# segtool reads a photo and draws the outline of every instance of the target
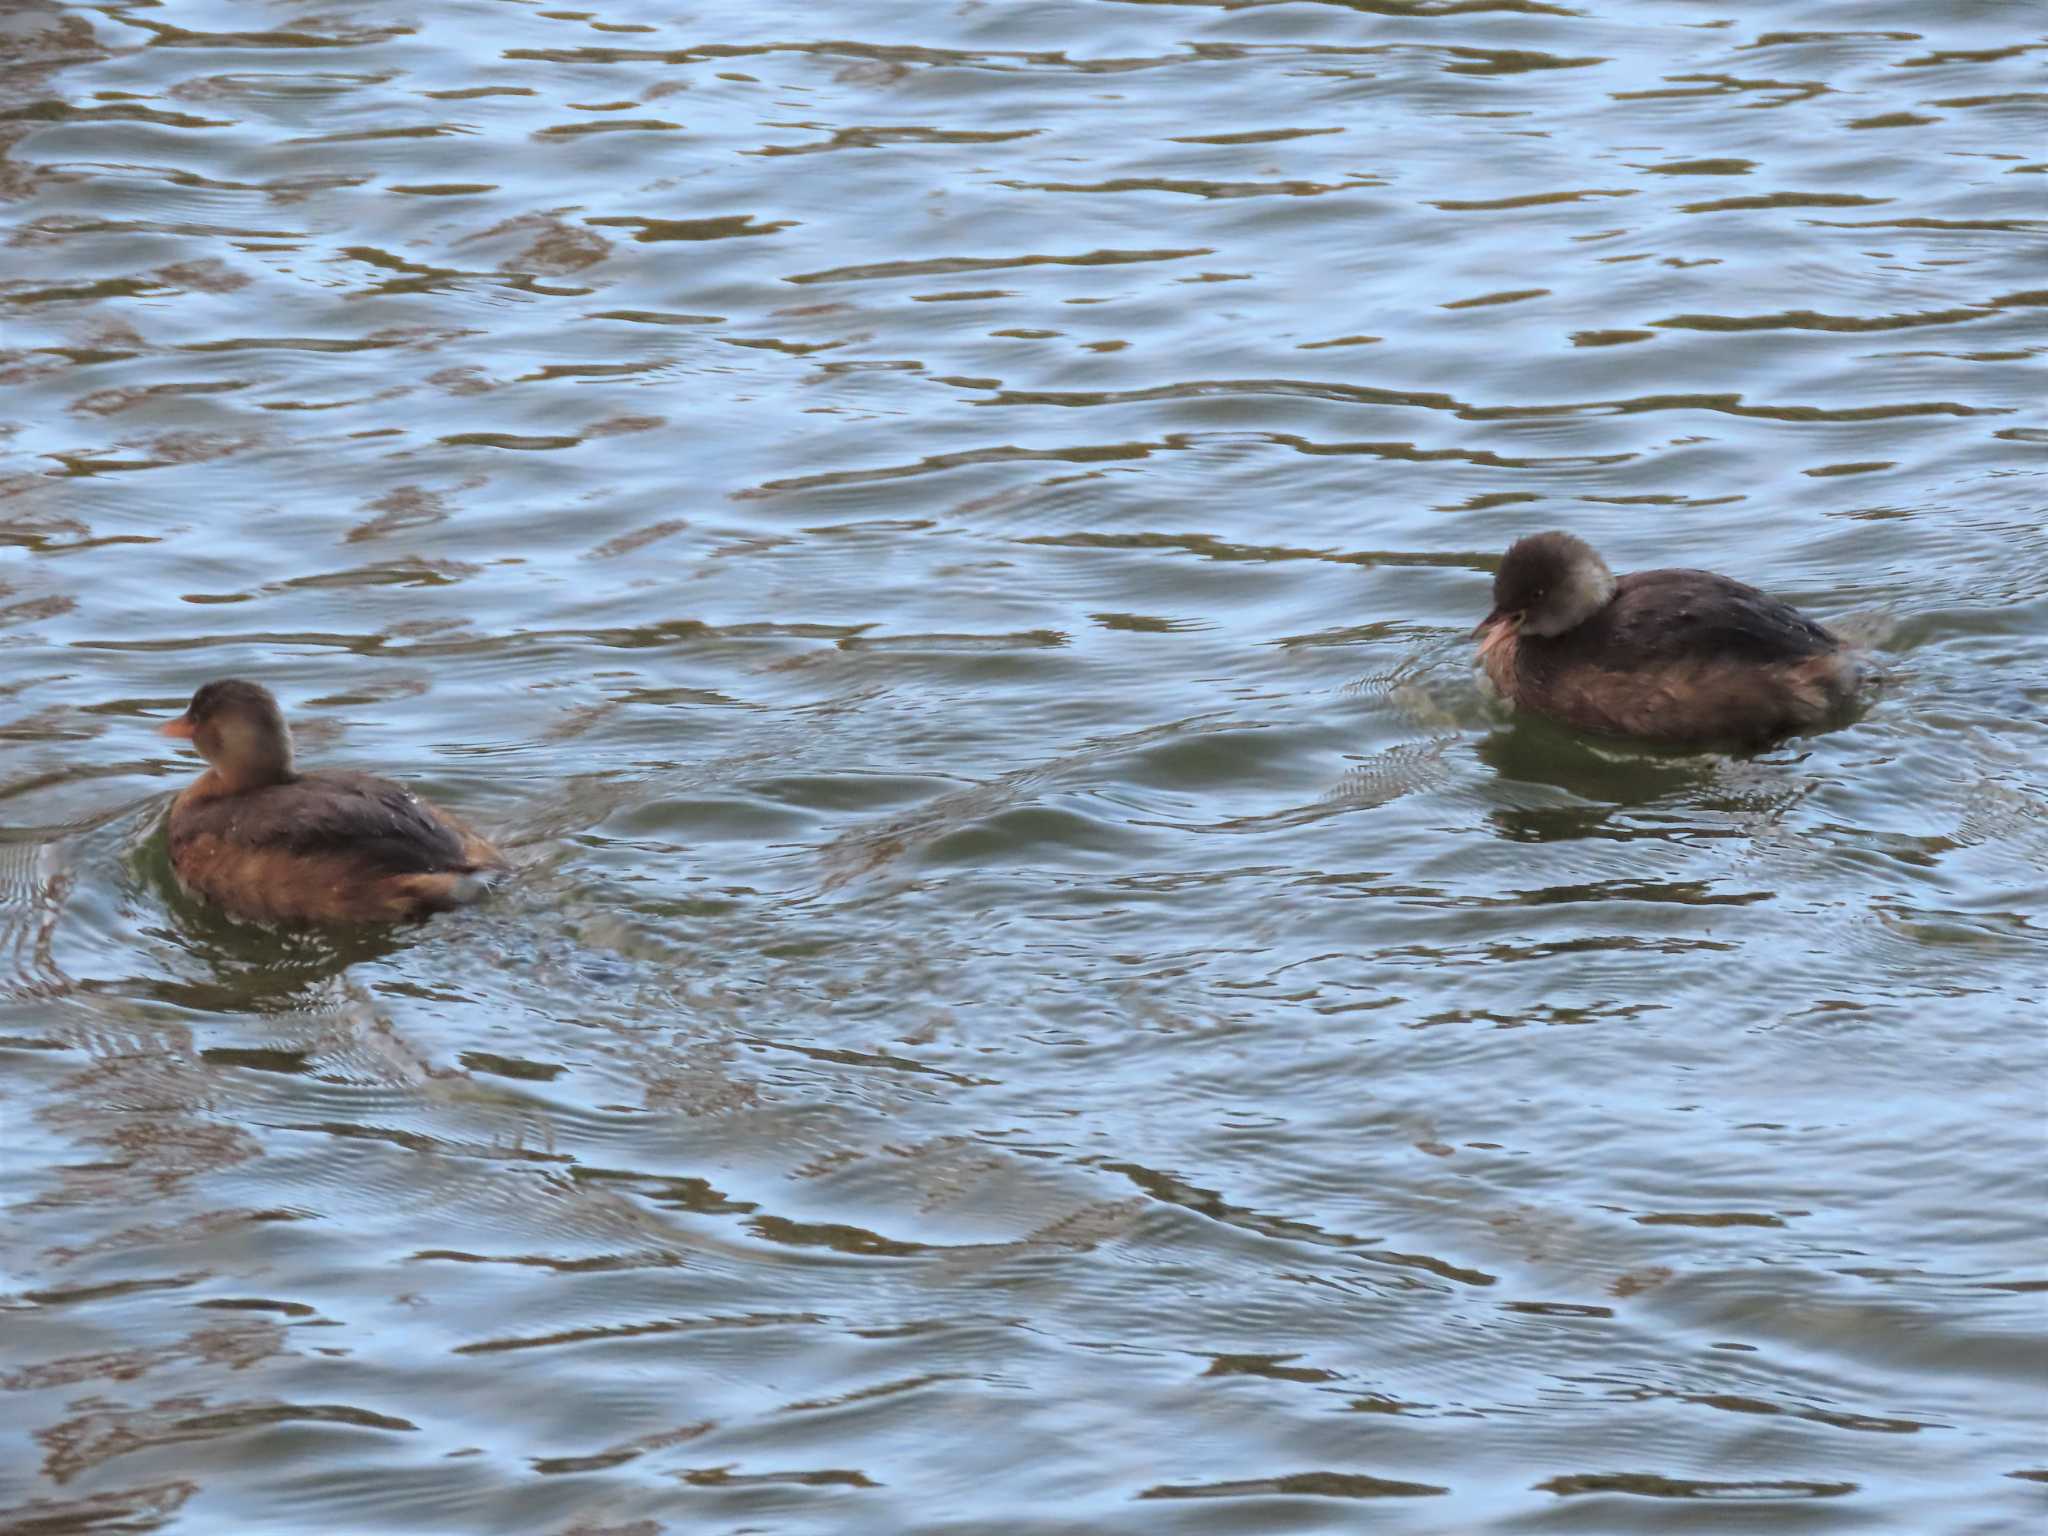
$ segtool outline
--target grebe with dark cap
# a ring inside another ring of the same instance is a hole
[[[453,817],[393,781],[358,772],[298,772],[287,725],[272,693],[254,682],[222,678],[198,688],[185,713],[161,727],[164,735],[191,740],[210,767],[172,803],[169,818],[169,859],[181,886],[245,919],[290,922],[390,922],[414,919],[476,901],[486,894],[489,875],[507,868],[496,848]]]
[[[1496,689],[1511,705],[1589,732],[1682,745],[1756,746],[1834,722],[1846,714],[1855,696],[1860,667],[1842,639],[1783,602],[1726,576],[1694,569],[1659,569],[1614,576],[1597,552],[1573,534],[1555,531],[1526,536],[1510,546],[1494,578],[1492,611],[1478,627],[1479,659]]]

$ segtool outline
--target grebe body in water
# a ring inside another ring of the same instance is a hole
[[[389,779],[353,772],[299,772],[287,727],[273,694],[258,684],[225,678],[200,687],[185,713],[161,728],[167,736],[191,740],[210,768],[176,798],[169,813],[169,855],[181,886],[247,921],[348,923],[406,921],[479,900],[506,861],[492,845],[446,812]]]
[[[1517,540],[1495,574],[1493,609],[1477,629],[1480,661],[1499,694],[1513,705],[1588,732],[1682,745],[1756,746],[1834,722],[1847,713],[1855,698],[1859,667],[1841,638],[1780,600],[1723,575],[1692,569],[1658,569],[1615,576],[1589,544],[1566,532],[1546,532]]]

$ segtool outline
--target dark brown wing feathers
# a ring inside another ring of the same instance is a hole
[[[1576,661],[1582,656],[1627,656],[1637,663],[1786,663],[1833,651],[1840,643],[1833,635],[1778,599],[1725,576],[1697,570],[1671,569],[1632,573],[1618,579],[1614,600],[1585,624],[1540,646],[1562,660]]]
[[[442,815],[396,782],[364,774],[324,771],[306,775],[292,783],[241,794],[219,804],[233,821],[235,840],[309,856],[345,850],[384,873],[405,874],[473,868],[460,832]]]
[[[262,919],[334,921],[396,921],[474,900],[484,887],[468,876],[505,867],[497,850],[459,822],[394,782],[361,773],[311,773],[289,782],[231,794],[211,793],[206,777],[180,797],[171,810],[169,833],[172,866],[184,884],[240,915]]]

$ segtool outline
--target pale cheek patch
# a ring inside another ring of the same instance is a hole
[[[1617,580],[1603,564],[1581,564],[1574,566],[1543,605],[1540,618],[1533,612],[1524,622],[1524,629],[1537,636],[1554,637],[1586,621],[1613,599]]]
[[[293,771],[293,755],[289,738],[280,726],[273,731],[263,729],[254,722],[238,718],[230,722],[222,733],[229,755],[248,762],[272,765],[288,777]]]

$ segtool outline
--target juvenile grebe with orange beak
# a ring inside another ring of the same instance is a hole
[[[356,772],[298,772],[286,723],[272,693],[254,682],[223,678],[200,687],[185,713],[161,727],[164,735],[191,740],[210,768],[176,798],[169,813],[169,852],[173,870],[183,887],[245,919],[293,922],[388,922],[418,918],[480,899],[487,892],[486,875],[507,867],[498,850],[456,819],[393,781]]]
[[[1553,718],[1582,731],[1689,746],[1757,746],[1839,720],[1854,703],[1860,668],[1841,638],[1781,601],[1723,575],[1692,569],[1660,569],[1615,576],[1591,546],[1567,532],[1553,531],[1523,537],[1509,548],[1494,577],[1492,610],[1476,630],[1480,662],[1494,686],[1513,707]]]

